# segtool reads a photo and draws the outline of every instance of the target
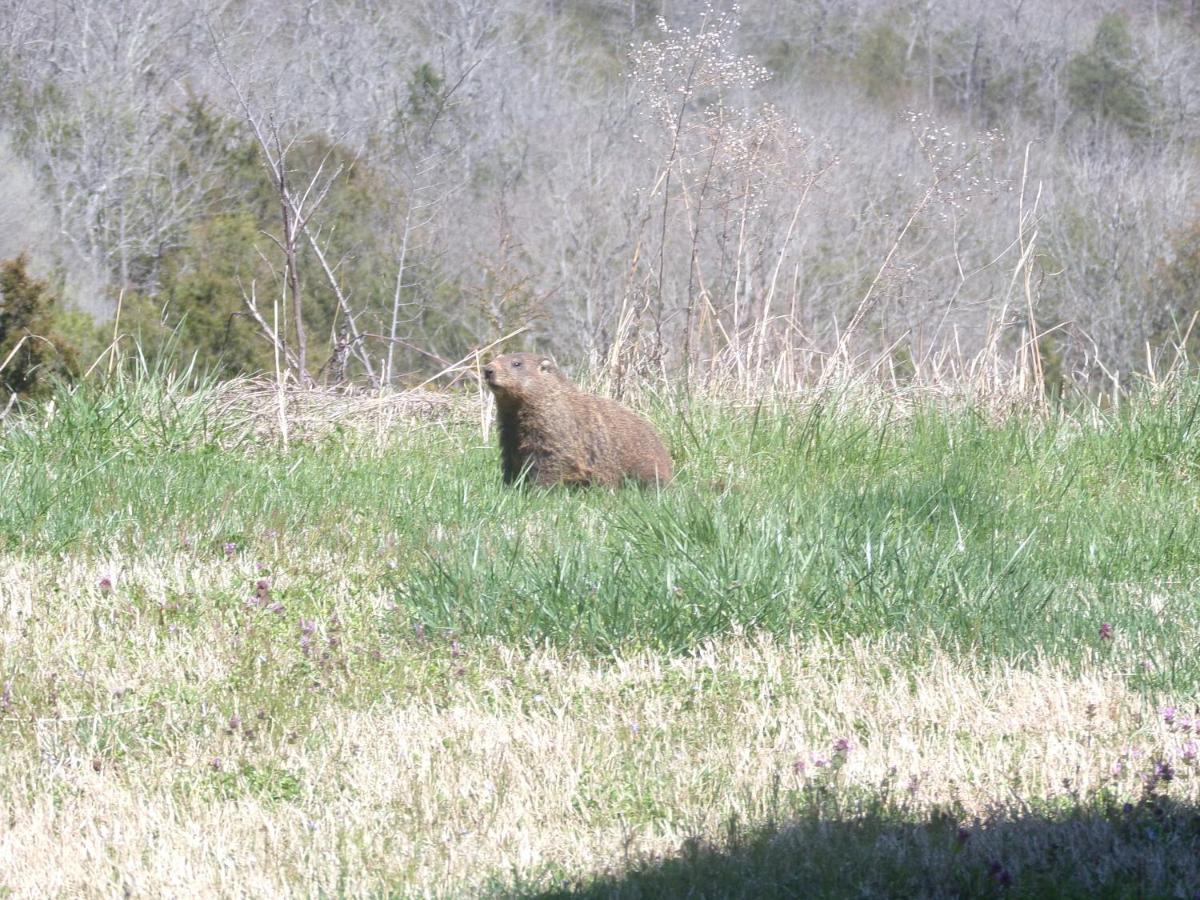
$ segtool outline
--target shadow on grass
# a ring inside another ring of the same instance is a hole
[[[921,820],[870,812],[832,817],[816,816],[746,829],[731,821],[722,840],[711,843],[689,839],[675,855],[654,859],[631,859],[614,865],[618,872],[558,882],[556,889],[509,889],[504,896],[545,900],[574,897],[597,898],[994,897],[1138,898],[1142,897],[1200,897],[1200,808],[1153,795],[1139,803],[1107,806],[1101,801],[1086,809],[1012,811],[965,823],[954,816],[936,813]]]

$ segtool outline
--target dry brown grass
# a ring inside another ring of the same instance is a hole
[[[231,671],[245,660],[225,616],[203,616],[195,627],[168,631],[145,612],[188,595],[200,601],[245,589],[249,566],[178,557],[42,560],[0,555],[0,638],[11,679],[0,721],[5,747],[0,769],[6,824],[0,835],[0,886],[19,896],[248,896],[365,895],[395,889],[416,893],[468,892],[491,874],[609,871],[642,854],[671,854],[692,836],[715,838],[732,815],[750,824],[779,818],[808,783],[835,786],[852,816],[856,798],[885,795],[916,819],[951,805],[966,820],[1034,801],[1077,798],[1107,787],[1120,802],[1141,797],[1143,762],[1181,751],[1187,736],[1166,726],[1157,708],[1169,698],[1133,695],[1121,674],[1092,659],[1074,675],[1049,660],[970,666],[933,652],[920,666],[899,666],[920,636],[831,643],[815,634],[785,640],[736,634],[676,660],[645,653],[603,662],[549,649],[526,654],[493,643],[467,647],[455,658],[444,639],[397,643],[390,668],[371,670],[355,648],[366,636],[346,631],[347,672],[326,677],[321,691],[297,683],[250,738],[254,709],[238,708],[245,725],[230,732]],[[387,596],[357,593],[344,561],[312,559],[313,570],[329,564],[329,607],[343,615],[387,610]],[[282,794],[230,774],[242,763],[296,779]],[[1161,789],[1182,802],[1200,801],[1200,779],[1178,760],[1179,775]],[[114,591],[97,587],[98,572],[116,572]],[[833,750],[843,736],[852,742],[848,753]]]

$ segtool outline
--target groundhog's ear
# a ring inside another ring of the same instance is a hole
[[[554,365],[551,359],[547,358],[541,358],[539,365],[539,371],[544,373],[552,371],[554,369]]]

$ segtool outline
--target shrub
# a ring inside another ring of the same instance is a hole
[[[51,375],[72,375],[76,369],[76,352],[53,328],[53,315],[57,300],[45,282],[35,279],[29,274],[27,256],[23,255],[0,262],[0,403],[8,403],[14,395],[32,395],[47,388]]]
[[[1112,122],[1130,134],[1141,134],[1149,129],[1153,116],[1153,105],[1151,95],[1143,75],[1127,17],[1120,13],[1110,12],[1101,18],[1089,49],[1073,56],[1068,63],[1068,96],[1073,107],[1077,110],[1091,115],[1094,120],[1104,119]]]

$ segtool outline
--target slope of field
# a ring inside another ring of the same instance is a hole
[[[0,435],[0,804],[0,889],[19,895],[297,894],[714,895],[877,894],[1172,895],[1199,887],[1197,730],[1200,449],[1195,437],[1200,385],[1189,381],[1111,412],[997,413],[895,397],[827,394],[750,406],[699,400],[686,409],[649,404],[678,462],[678,481],[663,491],[508,490],[467,401],[372,428],[350,423],[318,437],[256,435],[235,422],[215,389],[135,379],[61,395]]]

